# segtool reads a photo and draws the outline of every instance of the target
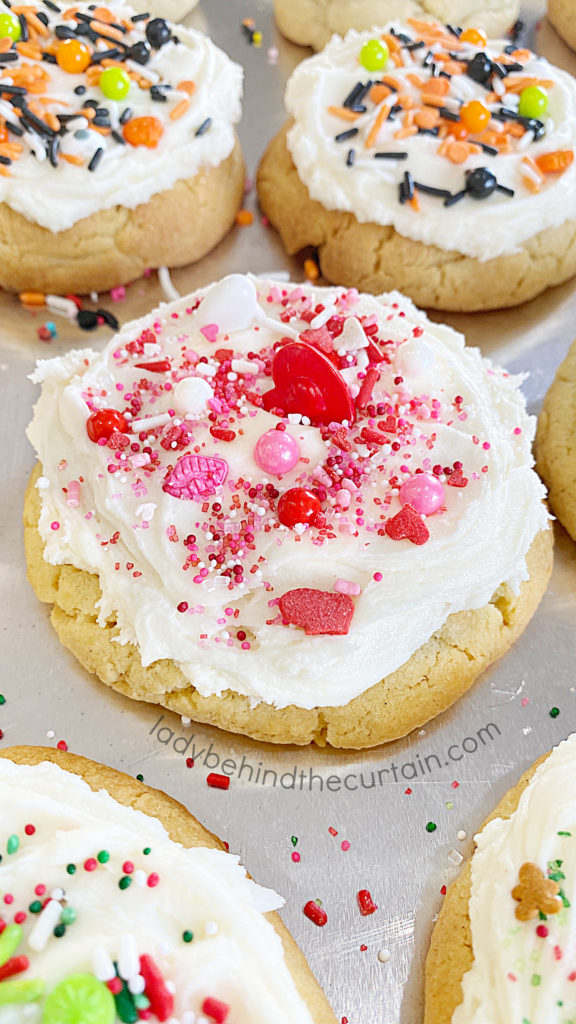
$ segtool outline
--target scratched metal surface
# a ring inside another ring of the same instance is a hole
[[[49,348],[36,339],[36,322],[9,296],[0,296],[0,433],[3,443],[0,573],[2,620],[2,690],[8,701],[0,709],[3,744],[53,744],[64,737],[72,750],[135,774],[176,796],[242,855],[254,876],[287,896],[284,917],[329,996],[338,1020],[346,1016],[351,1024],[418,1024],[421,1016],[422,965],[442,886],[456,875],[460,858],[470,853],[472,833],[528,764],[576,728],[574,635],[576,624],[576,548],[559,528],[554,576],[539,612],[520,641],[455,708],[421,732],[391,746],[361,755],[298,749],[277,750],[207,728],[183,725],[177,716],[120,698],[86,674],[59,644],[44,607],[38,604],[26,582],[20,520],[23,492],[34,459],[24,436],[36,390],[26,379],[36,358],[62,353],[73,343],[104,345],[108,333],[87,337],[65,326]],[[286,78],[304,52],[280,39],[273,25],[270,0],[204,0],[189,21],[206,30],[246,68],[245,114],[241,135],[251,174],[270,136],[283,122],[282,94]],[[525,386],[531,409],[535,411],[574,335],[575,283],[570,283],[513,312],[447,318],[475,343],[511,369],[531,372]],[[182,293],[232,271],[290,270],[295,280],[303,278],[300,263],[286,259],[274,234],[264,229],[257,220],[251,228],[237,230],[199,267],[173,274]],[[529,39],[569,70],[576,71],[576,59],[545,23],[535,32],[542,5],[533,0],[524,7]],[[131,286],[127,301],[115,308],[123,321],[146,312],[162,298],[156,278]],[[322,899],[329,923],[320,931],[302,915],[302,907],[309,898]],[[253,16],[265,39],[261,50],[250,47],[239,30],[242,17]],[[228,793],[207,788],[206,775],[224,762],[233,779]],[[371,917],[360,917],[355,893],[367,887],[380,907]],[[277,65],[270,62],[269,47],[278,47]],[[301,862],[292,861],[294,835]],[[553,705],[561,710],[555,720],[548,714]],[[194,757],[194,768],[186,768],[186,757]]]

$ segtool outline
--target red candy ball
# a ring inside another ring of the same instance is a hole
[[[320,527],[325,525],[321,502],[313,491],[299,487],[289,489],[283,494],[278,503],[278,518],[282,524],[292,529],[298,524]]]
[[[102,409],[92,413],[89,417],[86,423],[87,432],[90,440],[97,444],[100,439],[108,440],[115,431],[122,433],[128,433],[128,425],[123,415],[116,410],[112,409]]]

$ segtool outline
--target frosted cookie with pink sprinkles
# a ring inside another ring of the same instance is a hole
[[[237,857],[225,852],[223,843],[203,827],[186,808],[167,795],[107,766],[59,750],[21,746],[0,752],[0,808],[2,827],[0,931],[0,1024],[128,1024],[142,1020],[160,1024],[337,1024],[331,1009],[298,948],[274,911],[283,905],[282,897],[250,880]]]
[[[540,600],[550,572],[552,540],[530,449],[535,422],[527,415],[518,380],[493,366],[451,329],[433,323],[400,294],[371,297],[351,290],[288,285],[236,274],[126,326],[100,354],[85,349],[39,363],[32,379],[43,387],[28,434],[40,463],[27,495],[25,515],[29,576],[40,598],[53,604],[52,620],[63,642],[89,670],[122,693],[171,708],[188,717],[270,742],[364,747],[395,739],[447,708],[522,631]]]

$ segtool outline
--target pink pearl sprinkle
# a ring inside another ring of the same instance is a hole
[[[241,648],[244,650],[249,650],[251,645],[250,644],[248,641],[244,641],[243,643],[242,641]]]
[[[55,521],[51,523],[51,528],[53,531],[57,531],[60,527],[60,523],[57,521]]]
[[[292,855],[292,859],[294,863],[299,863],[301,859],[301,856],[299,852],[295,851],[293,851]]]
[[[359,584],[342,579],[337,579],[334,585],[334,589],[336,592],[346,594],[350,596],[358,596],[361,592],[361,588]]]
[[[549,929],[545,925],[541,924],[536,928],[536,934],[541,938],[546,938],[549,933]]]
[[[35,887],[34,891],[36,895],[41,896],[45,894],[46,890],[46,886],[44,884],[40,884]]]
[[[418,514],[432,514],[440,509],[444,503],[445,496],[443,484],[435,477],[424,473],[414,475],[400,487],[399,496],[402,504],[410,504]]]
[[[300,450],[296,440],[289,432],[272,429],[262,435],[258,440],[254,449],[254,458],[257,464],[265,473],[280,476],[290,471],[297,463],[300,456]]]
[[[349,841],[345,840],[341,843],[341,847],[342,851],[346,852],[350,849],[350,845]]]
[[[14,900],[14,899],[13,895],[8,893],[4,897],[4,903],[8,905],[12,904]]]
[[[383,578],[382,573],[378,572],[373,573],[373,578],[376,582],[380,582]]]
[[[148,887],[156,887],[159,883],[160,879],[157,873],[153,872],[148,876],[147,883]]]

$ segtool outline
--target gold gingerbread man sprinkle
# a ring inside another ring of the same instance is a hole
[[[511,895],[518,903],[515,912],[515,916],[519,921],[526,922],[536,917],[539,912],[548,915],[553,915],[559,912],[562,907],[562,901],[558,898],[559,886],[555,881],[547,878],[538,866],[533,863],[527,862],[521,866],[519,873],[519,883],[512,891]]]

